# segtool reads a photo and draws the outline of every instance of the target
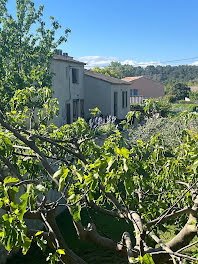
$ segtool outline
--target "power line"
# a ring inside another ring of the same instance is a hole
[[[176,62],[185,61],[191,60],[198,59],[198,56],[195,57],[187,58],[186,58],[174,60],[164,61],[157,62],[155,63],[151,63],[153,66],[153,64],[166,63]],[[144,63],[140,64],[142,63],[138,63],[138,65],[143,65],[148,64],[146,62]],[[148,63],[149,65],[149,62]]]
[[[198,59],[198,56],[194,56],[196,57],[186,58],[171,60],[164,61],[154,62],[149,62],[139,63],[134,61],[134,65],[130,64],[127,65],[130,65],[135,67],[140,66],[148,66],[157,65],[164,64],[171,63],[175,62],[188,61],[196,59]],[[91,67],[88,65],[84,66],[87,67]],[[108,67],[106,66],[100,66],[103,67]],[[127,63],[125,64],[126,66],[127,64]],[[161,66],[165,66],[163,65],[161,65]],[[121,61],[120,63],[122,63]],[[99,65],[98,67],[100,67]]]

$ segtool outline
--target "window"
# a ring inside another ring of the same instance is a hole
[[[72,69],[72,83],[79,83],[79,69],[73,68]]]
[[[130,89],[130,97],[134,96],[138,96],[138,89]]]
[[[125,102],[124,97],[124,93],[126,92],[122,91],[122,108],[124,108]]]
[[[73,119],[77,119],[79,116],[79,99],[74,99],[73,102]]]
[[[71,122],[71,115],[70,108],[70,104],[66,104],[66,109],[67,123],[70,124]]]
[[[84,117],[84,101],[82,98],[80,101],[80,116],[83,117]]]
[[[122,108],[126,108],[127,106],[127,91],[122,91]]]
[[[134,89],[134,96],[138,96],[138,89]]]

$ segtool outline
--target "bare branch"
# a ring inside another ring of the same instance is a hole
[[[156,242],[158,244],[170,255],[173,255],[173,251],[169,248],[171,247],[169,247],[165,244],[163,243],[161,239],[160,239],[154,234],[150,232],[149,234]],[[177,264],[176,263],[176,262],[174,258],[172,257],[173,259],[173,263]]]
[[[177,180],[176,183],[183,185],[185,185],[188,189],[190,186],[188,183]]]
[[[126,256],[128,256],[126,249],[126,247],[123,240],[123,236],[120,242],[117,242],[109,238],[104,237],[98,234],[96,228],[94,224],[89,223],[86,229],[84,229],[84,228],[80,222],[76,223],[75,221],[74,224],[78,235],[81,240],[86,240],[91,242],[95,244],[104,248],[110,249],[110,250],[119,252]],[[129,250],[131,255],[138,255],[138,251],[134,248],[135,249],[132,249],[129,238],[131,237],[126,235],[125,234],[124,238],[127,239],[128,250]],[[124,233],[127,234],[129,233]]]
[[[196,217],[195,217],[192,215],[190,215],[188,221],[182,229],[172,240],[167,243],[167,246],[173,250],[174,251],[176,251],[185,246],[189,244],[197,233],[197,229],[196,225],[197,221]]]
[[[198,244],[198,241],[195,242],[190,244],[178,250],[177,253],[178,253],[191,247],[197,244]]]
[[[131,258],[134,257],[134,250],[132,249],[132,245],[130,235],[128,232],[124,232],[122,236],[121,243],[124,243],[122,244],[126,245],[128,259],[129,263],[134,263],[134,261],[131,261]]]
[[[187,193],[188,192],[198,183],[198,179],[197,181],[186,189],[182,195],[179,195],[174,204],[166,210],[166,212],[160,216],[158,221],[155,224],[151,231],[148,232],[150,233],[157,225],[158,224],[159,224],[174,207],[184,198]]]
[[[198,259],[193,257],[191,257],[187,255],[181,254],[177,252],[167,253],[169,252],[163,251],[155,251],[157,252],[152,252],[150,253],[152,256],[153,257],[157,255],[162,255],[167,254],[177,257],[184,259],[187,259],[192,261],[196,263],[198,262]],[[163,262],[163,258],[161,258],[162,260]]]
[[[110,193],[105,191],[105,187],[101,184],[98,185],[101,190],[110,201],[111,199],[111,201],[116,207],[116,208],[122,212],[124,209],[124,211],[127,209],[123,208],[123,207],[115,197]]]
[[[112,210],[108,210],[101,207],[97,205],[92,201],[89,203],[89,206],[95,210],[100,212],[106,215],[108,215],[114,217],[124,218],[124,215],[118,212]]]
[[[16,167],[13,165],[12,164],[10,161],[1,155],[0,156],[0,160],[8,167],[10,171],[13,171],[11,172],[15,175],[14,176],[21,180],[23,180],[23,179],[20,174]]]

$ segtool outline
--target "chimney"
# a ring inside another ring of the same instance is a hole
[[[61,49],[57,49],[56,52],[56,54],[62,56],[62,50]]]

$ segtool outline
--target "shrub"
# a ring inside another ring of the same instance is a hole
[[[151,99],[145,100],[144,110],[145,112],[148,116],[152,116],[157,113],[158,113],[163,117],[167,116],[170,112],[171,108],[171,104],[168,101],[168,100],[162,98],[158,98],[156,99]]]
[[[132,111],[136,110],[141,111],[141,110],[144,111],[144,105],[142,104],[131,104],[130,107],[131,112]]]
[[[168,101],[170,103],[174,103],[176,100],[176,96],[174,95],[169,94],[165,96],[164,95],[164,99]]]
[[[193,101],[198,100],[198,91],[194,91],[196,92],[190,92],[189,95],[190,100]]]
[[[141,140],[145,142],[149,141],[153,135],[160,134],[166,146],[177,146],[181,144],[182,131],[186,129],[187,130],[192,130],[198,132],[198,114],[196,113],[189,113],[186,111],[171,117],[159,118],[157,119],[153,117],[152,118],[148,118],[144,124],[142,125],[139,124],[137,128],[135,128],[131,129],[130,134],[130,141],[132,145],[137,143],[137,140]]]

